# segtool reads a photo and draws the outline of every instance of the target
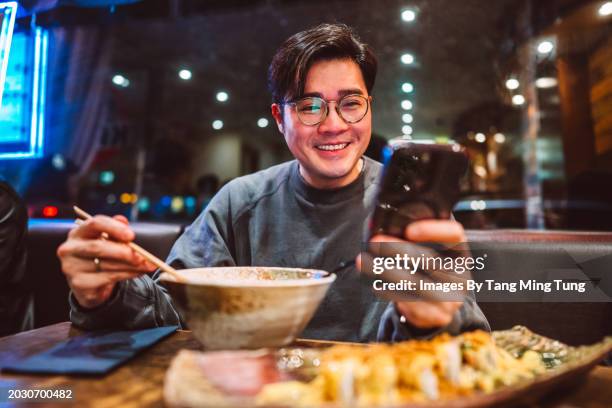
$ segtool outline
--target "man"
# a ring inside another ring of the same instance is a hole
[[[347,26],[325,24],[292,36],[278,50],[269,68],[269,87],[273,95],[272,114],[295,160],[232,181],[215,196],[207,208],[176,242],[167,261],[177,267],[244,265],[285,266],[336,270],[359,254],[366,220],[372,211],[382,165],[363,156],[371,136],[371,94],[378,64],[370,48],[359,40]],[[104,230],[116,241],[129,242],[135,237],[124,218],[98,216],[71,231],[68,239],[58,250],[64,272],[72,289],[71,318],[74,323],[87,328],[115,326],[135,328],[179,323],[180,319],[164,289],[146,274],[154,268],[123,244],[97,239]],[[303,335],[307,337],[355,341],[392,340],[431,335],[439,330],[459,331],[478,327],[489,328],[483,315],[471,299],[461,302],[399,302],[388,304],[377,299],[369,288],[364,287],[355,268],[347,267],[339,270],[337,279]],[[406,240],[418,242],[460,242],[465,240],[462,226],[454,221],[431,220],[412,224],[406,231]]]

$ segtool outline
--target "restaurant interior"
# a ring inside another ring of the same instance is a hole
[[[603,0],[308,0],[27,0],[0,2],[0,177],[19,194],[27,209],[28,234],[24,241],[26,272],[17,282],[0,259],[0,284],[18,298],[19,314],[0,306],[3,336],[69,321],[69,289],[55,252],[75,223],[74,204],[91,214],[124,215],[131,223],[141,246],[164,260],[177,238],[201,213],[218,191],[231,180],[293,159],[270,111],[271,97],[267,87],[267,68],[278,46],[292,34],[324,22],[348,24],[376,51],[379,70],[372,94],[372,139],[365,155],[381,162],[388,139],[441,143],[460,143],[470,160],[452,216],[465,227],[469,243],[514,243],[528,254],[554,260],[570,252],[577,264],[591,259],[608,266],[612,253],[612,2]],[[518,324],[571,345],[590,344],[612,335],[612,301],[570,302],[485,302],[481,307],[494,330],[508,329]],[[16,337],[0,347],[0,362],[15,357]],[[612,373],[606,372],[602,384],[612,385]]]
[[[610,190],[602,188],[612,171],[609,98],[610,24],[607,2],[566,0],[517,2],[384,1],[384,7],[372,9],[369,2],[321,1],[61,1],[47,2],[23,1],[14,21],[14,36],[5,76],[1,115],[0,172],[26,200],[31,219],[72,218],[71,205],[76,202],[96,213],[124,214],[132,220],[190,223],[218,189],[228,181],[291,158],[270,114],[270,97],[266,87],[266,68],[277,45],[292,32],[324,22],[342,22],[354,27],[378,54],[380,70],[373,94],[373,141],[369,154],[380,159],[380,144],[391,137],[457,141],[467,147],[472,162],[455,215],[470,229],[514,228],[610,231],[612,219]],[[41,72],[35,79],[29,67]]]

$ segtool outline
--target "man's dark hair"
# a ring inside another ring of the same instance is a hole
[[[360,40],[349,26],[342,24],[322,24],[312,28],[298,33],[290,37],[283,43],[274,56],[268,70],[268,86],[273,98],[273,102],[280,103],[299,98],[303,93],[307,74],[312,64],[321,60],[349,59],[355,62],[360,68],[368,93],[371,93],[374,84],[377,71],[377,60],[371,48]]]

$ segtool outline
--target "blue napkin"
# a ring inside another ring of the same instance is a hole
[[[2,371],[10,371],[22,373],[61,374],[87,374],[92,375],[105,374],[131,358],[142,350],[156,343],[177,330],[177,326],[164,327],[134,331],[114,331],[90,332],[64,341],[49,349],[25,358],[19,361],[8,363],[2,367]]]

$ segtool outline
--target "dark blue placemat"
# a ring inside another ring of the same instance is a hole
[[[90,332],[64,341],[51,348],[18,361],[9,363],[2,366],[2,371],[9,371],[22,373],[49,374],[87,374],[91,375],[104,374],[130,359],[140,351],[154,344],[177,330],[177,326],[164,327],[134,331],[114,331]]]

